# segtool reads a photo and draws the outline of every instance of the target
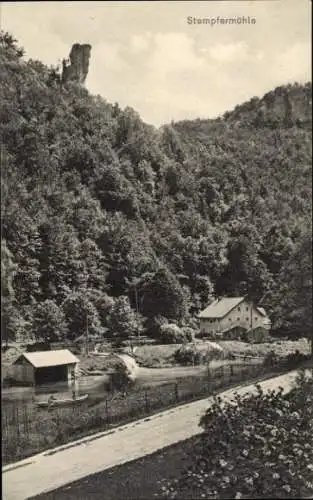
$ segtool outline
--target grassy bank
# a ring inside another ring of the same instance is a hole
[[[302,354],[310,354],[310,345],[305,338],[295,341],[278,340],[270,342],[255,344],[232,340],[233,341],[219,341],[218,343],[222,348],[226,357],[231,354],[236,358],[246,356],[265,358],[272,350],[280,358],[285,356],[298,350]],[[139,365],[146,367],[165,367],[172,366],[176,364],[174,356],[175,352],[182,345],[174,344],[168,345],[148,345],[138,346],[135,350],[135,357]],[[197,341],[196,345],[198,350],[206,352],[208,345],[205,341]]]
[[[248,356],[264,357],[273,350],[278,357],[283,357],[297,350],[303,354],[310,354],[310,345],[306,339],[303,338],[295,341],[277,340],[270,342],[254,344],[234,340],[226,341],[219,341],[218,344],[223,348],[226,358],[229,353],[235,357]],[[147,345],[137,346],[134,353],[135,359],[140,366],[147,367],[168,367],[177,365],[174,356],[175,353],[183,344],[166,344],[164,345]],[[105,358],[98,356],[80,354],[78,356],[80,360],[80,369],[84,372],[106,372],[115,367],[119,362],[117,358],[115,359],[111,357]],[[2,378],[4,378],[10,366],[26,348],[18,344],[9,346],[9,349],[2,352]],[[207,342],[203,341],[196,341],[197,348],[201,351],[206,352],[208,348]]]

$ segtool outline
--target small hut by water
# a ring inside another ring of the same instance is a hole
[[[64,381],[66,381],[70,384],[73,378],[75,378],[77,374],[79,359],[67,349],[63,349],[61,350],[45,351],[29,352],[25,352],[16,359],[12,366],[12,375],[17,382],[28,383],[32,385],[40,385]]]

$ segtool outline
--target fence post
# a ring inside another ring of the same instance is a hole
[[[105,407],[106,417],[107,423],[109,423],[109,416],[108,405],[108,401],[106,397],[105,403]]]
[[[11,418],[12,424],[13,424],[15,428],[16,426],[16,403],[12,403],[11,408]]]
[[[29,432],[28,425],[28,414],[26,404],[23,408],[23,413],[24,413],[23,417],[24,423],[24,431],[26,434],[28,439]]]
[[[19,412],[19,408],[20,407],[16,406],[16,419],[17,433],[17,437],[19,441],[20,435],[20,425]]]
[[[211,375],[211,373],[209,365],[208,364],[207,377],[208,386],[207,384],[208,392],[209,396],[212,392]]]
[[[179,400],[178,384],[176,381],[175,386],[175,397],[177,403]]]
[[[149,402],[147,394],[147,392],[145,389],[145,409],[147,414],[149,411]]]

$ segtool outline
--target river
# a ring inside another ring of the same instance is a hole
[[[137,367],[135,383],[138,386],[145,387],[162,384],[186,377],[204,375],[207,371],[207,366],[200,365],[198,366],[177,366],[162,368],[153,368]],[[8,404],[16,402],[24,403],[28,402],[32,402],[35,397],[38,400],[46,400],[52,393],[55,397],[66,398],[72,396],[72,388],[69,388],[67,382],[59,382],[37,387],[11,387],[2,389],[2,404]],[[93,376],[82,376],[77,378],[75,389],[77,395],[85,394],[96,395],[103,395],[107,393],[107,389],[109,378],[108,374]],[[210,365],[213,370],[226,363],[222,361],[215,361]]]

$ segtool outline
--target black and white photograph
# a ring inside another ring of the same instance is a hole
[[[2,500],[88,500],[313,499],[312,171],[312,129],[311,0],[241,0],[103,1],[0,1],[0,156],[1,178],[1,390]]]

